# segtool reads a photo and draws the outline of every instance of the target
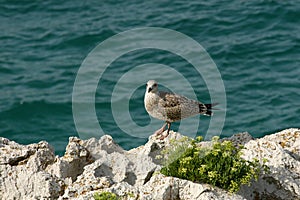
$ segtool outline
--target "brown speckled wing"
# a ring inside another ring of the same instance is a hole
[[[179,106],[181,102],[181,100],[180,100],[182,97],[178,95],[172,93],[164,92],[160,92],[159,95],[161,99],[159,101],[159,105],[165,108],[169,108]]]
[[[181,119],[181,104],[183,103],[182,101],[186,100],[186,98],[182,96],[177,95],[172,93],[164,92],[160,92],[159,95],[161,99],[159,101],[159,107],[162,107],[165,111],[166,116],[170,122],[177,121]]]

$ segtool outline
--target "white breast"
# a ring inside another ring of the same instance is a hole
[[[165,112],[163,108],[161,107],[159,107],[158,103],[160,98],[157,94],[151,93],[146,93],[145,95],[144,102],[145,108],[148,113],[153,117],[158,119],[165,120]]]

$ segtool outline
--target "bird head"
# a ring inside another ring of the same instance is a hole
[[[158,90],[158,85],[156,81],[154,80],[149,80],[147,83],[146,92],[148,93],[153,92],[151,93],[156,93]]]

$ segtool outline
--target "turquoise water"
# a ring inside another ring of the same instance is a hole
[[[62,154],[70,136],[77,136],[72,113],[72,93],[77,71],[85,58],[98,44],[117,33],[139,27],[161,27],[176,30],[194,39],[204,47],[217,65],[225,85],[227,100],[227,114],[222,136],[229,136],[237,132],[248,131],[256,138],[288,127],[300,127],[300,6],[299,1],[234,1],[184,2],[180,1],[174,2],[149,1],[145,2],[131,1],[109,1],[105,3],[94,1],[66,1],[58,3],[47,1],[1,1],[0,12],[0,135],[24,144],[46,140],[55,147],[57,153]],[[121,146],[127,149],[144,144],[147,139],[132,137],[124,133],[117,126],[112,115],[110,101],[112,91],[119,78],[133,66],[154,62],[177,67],[183,70],[182,73],[195,81],[197,97],[205,102],[210,101],[204,82],[190,70],[189,63],[168,52],[148,49],[129,53],[117,59],[103,76],[97,90],[95,106],[99,122],[105,133],[111,134]],[[140,126],[146,126],[151,122],[143,106],[144,85],[135,90],[130,101],[129,108],[133,121]],[[198,134],[204,133],[209,123],[209,118],[202,118]],[[150,78],[145,75],[138,78],[146,81]],[[146,130],[150,135],[157,126],[152,130]],[[179,84],[177,90],[184,91]],[[176,131],[177,123],[173,127]]]

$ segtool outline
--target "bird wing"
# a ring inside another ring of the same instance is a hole
[[[159,106],[166,108],[170,108],[180,106],[182,102],[182,98],[186,98],[179,95],[173,93],[165,92],[159,92],[160,99],[159,102]]]
[[[168,118],[170,122],[175,121],[177,121],[182,119],[188,117],[198,114],[200,114],[200,107],[204,106],[206,110],[208,110],[207,109],[203,103],[193,100],[183,96],[172,93],[164,92],[160,92],[159,97],[160,95],[160,99],[158,105],[159,107],[163,108],[165,117],[167,117]]]
[[[181,119],[182,118],[181,113],[182,115],[181,111],[183,104],[188,100],[186,97],[178,95],[173,93],[165,92],[161,92],[159,93],[160,99],[157,105],[162,108],[163,108],[164,112],[164,113],[169,120],[170,121],[177,121]]]

